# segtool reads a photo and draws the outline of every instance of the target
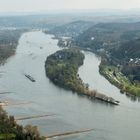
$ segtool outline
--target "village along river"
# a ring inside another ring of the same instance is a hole
[[[134,101],[119,92],[117,88],[109,83],[106,79],[99,74],[98,70],[98,66],[100,62],[100,58],[99,58],[90,52],[84,52],[85,56],[84,65],[80,67],[79,74],[85,83],[88,83],[90,88],[96,89],[100,92],[112,97],[120,101],[120,105],[116,106],[105,103],[101,101],[88,99],[87,97],[80,96],[70,91],[67,91],[54,85],[46,76],[44,67],[47,56],[55,52],[60,49],[57,45],[58,41],[52,38],[54,36],[45,34],[40,31],[34,32],[28,32],[23,34],[20,38],[16,53],[14,56],[8,59],[6,64],[0,67],[0,71],[4,72],[0,80],[0,87],[1,91],[9,91],[13,93],[5,95],[0,95],[2,100],[7,100],[11,103],[16,105],[5,107],[9,114],[13,115],[16,117],[24,117],[28,116],[50,114],[54,114],[54,116],[48,116],[48,117],[19,121],[17,122],[25,125],[28,124],[37,125],[40,131],[43,135],[60,133],[77,130],[88,129],[93,128],[94,130],[92,132],[75,135],[68,137],[55,138],[55,139],[68,140],[134,140],[138,140],[140,137],[140,104],[138,101]],[[32,82],[27,78],[25,77],[24,73],[31,75],[37,82]]]

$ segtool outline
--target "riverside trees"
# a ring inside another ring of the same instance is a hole
[[[6,110],[5,112],[1,106],[0,107],[0,140],[41,140],[44,138],[41,138],[36,126],[26,125],[28,126],[23,127],[22,125],[18,125],[15,120],[13,116],[8,116]]]

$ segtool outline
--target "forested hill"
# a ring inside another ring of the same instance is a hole
[[[75,41],[74,43],[79,46],[85,48],[89,48],[94,51],[97,52],[104,51],[109,59],[110,60],[111,58],[111,61],[116,61],[115,63],[116,65],[120,63],[122,64],[125,63],[125,64],[129,62],[131,58],[131,63],[140,65],[140,22],[136,22],[138,23],[101,23],[94,26],[93,26],[77,37],[76,36]]]
[[[135,81],[140,82],[140,38],[138,39],[133,40],[121,45],[121,46],[115,49],[112,49],[110,52],[110,57],[112,62],[118,64],[122,65],[122,72],[133,82]]]
[[[115,49],[113,49],[109,52],[111,52],[111,56],[116,58],[119,59],[124,59],[128,61],[131,59],[133,59],[140,58],[140,38],[137,39],[128,41],[128,42],[123,44]]]
[[[100,49],[102,49],[107,52],[107,56],[110,57],[111,57],[112,61],[115,60],[121,63],[122,62],[129,62],[131,58],[132,59],[131,61],[134,62],[133,60],[136,60],[135,63],[139,62],[140,56],[140,22],[136,22],[138,23],[114,23],[98,24],[91,28],[86,31],[82,34],[76,38],[76,44],[77,42],[80,47],[88,47],[94,50],[95,52],[99,50]],[[92,37],[94,37],[93,41],[92,38]]]
[[[123,45],[121,44],[130,40],[133,40],[140,37],[140,22],[136,22],[138,23],[100,23],[89,28],[89,29],[85,31],[76,38],[75,41],[78,46],[86,48],[90,48],[96,51],[97,50],[101,48],[109,49],[113,47],[115,47],[115,48],[121,45]]]

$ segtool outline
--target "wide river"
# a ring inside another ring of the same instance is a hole
[[[90,88],[93,88],[107,95],[111,96],[120,101],[120,106],[115,106],[107,104],[103,102],[86,98],[65,90],[56,86],[52,83],[49,80],[46,76],[44,66],[47,56],[55,52],[60,49],[57,45],[58,40],[54,40],[52,35],[47,35],[39,31],[34,32],[29,32],[25,33],[21,36],[17,50],[15,55],[9,59],[8,59],[6,64],[0,67],[0,71],[3,73],[0,79],[0,87],[1,91],[9,91],[13,93],[5,95],[0,95],[1,99],[6,100],[15,105],[11,105],[5,108],[9,114],[19,117],[38,115],[50,114],[54,114],[56,115],[43,118],[33,119],[29,120],[19,121],[17,122],[25,125],[28,124],[37,125],[42,135],[46,136],[52,134],[84,129],[93,127],[94,131],[87,133],[67,137],[55,138],[60,140],[138,140],[140,137],[140,104],[138,101],[134,101],[119,92],[119,90],[108,82],[105,78],[100,75],[98,71],[98,66],[100,62],[100,58],[99,58],[90,52],[83,52],[85,55],[84,65],[80,67],[79,72],[80,76],[85,83],[89,83]],[[24,73],[30,74],[35,78],[36,82],[32,82],[24,76]]]

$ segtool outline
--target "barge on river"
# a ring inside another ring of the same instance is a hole
[[[26,78],[27,77],[30,81],[35,82],[35,79],[31,76],[27,74],[24,74]]]

